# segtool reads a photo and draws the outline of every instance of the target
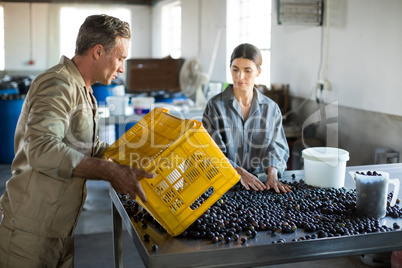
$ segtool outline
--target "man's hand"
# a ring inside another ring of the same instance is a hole
[[[147,172],[143,170],[123,165],[116,164],[116,167],[114,167],[115,175],[109,178],[109,181],[114,189],[119,193],[124,194],[129,194],[131,199],[135,199],[137,194],[141,200],[144,204],[147,200],[146,196],[141,186],[140,182],[139,177],[149,178],[153,178],[153,174]]]
[[[139,177],[150,178],[154,178],[153,174],[143,170],[124,165],[119,164],[96,158],[84,157],[73,171],[72,176],[95,180],[102,180],[109,181],[111,185],[118,193],[125,194],[129,194],[132,199],[136,199],[137,194],[143,203],[147,202],[146,196],[141,186]]]

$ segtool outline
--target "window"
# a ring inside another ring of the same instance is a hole
[[[162,56],[170,56],[177,59],[181,57],[181,1],[174,1],[174,2],[167,4],[162,7],[161,14],[161,26],[162,38],[161,51]]]
[[[4,31],[4,10],[3,6],[0,6],[0,70],[4,70],[5,66],[5,56]]]
[[[76,38],[78,34],[79,29],[81,25],[84,21],[86,17],[96,14],[107,14],[118,18],[131,24],[131,11],[126,8],[120,8],[107,6],[107,7],[100,6],[82,7],[84,6],[74,7],[76,6],[69,7],[67,6],[60,9],[60,55],[64,55],[70,58],[74,56]],[[130,57],[130,50],[129,55]]]
[[[228,53],[227,58],[227,62],[229,62],[232,51],[238,45],[242,43],[250,43],[258,47],[261,51],[263,59],[261,76],[256,79],[256,83],[270,86],[270,65],[271,27],[271,0],[232,0],[228,1],[227,16],[228,20],[227,27],[227,49]],[[227,66],[227,75],[229,82],[231,79],[230,68]]]

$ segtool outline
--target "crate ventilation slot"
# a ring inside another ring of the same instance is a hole
[[[188,183],[183,179],[178,180],[174,185],[174,187],[179,193],[183,190],[188,186]]]
[[[162,198],[166,204],[170,203],[176,196],[175,191],[174,193],[173,189],[169,189],[163,196]]]
[[[216,177],[219,173],[219,170],[214,166],[212,166],[210,170],[205,174],[208,179],[211,180]]]
[[[177,198],[170,206],[169,204],[169,207],[172,211],[173,212],[175,213],[176,212],[182,207],[184,203],[183,202],[181,199]]]
[[[181,176],[180,172],[176,169],[174,170],[166,177],[170,183],[171,185],[175,184],[176,181],[180,180]]]
[[[156,192],[157,192],[159,196],[161,196],[165,190],[169,188],[169,186],[167,182],[163,180],[154,188]]]

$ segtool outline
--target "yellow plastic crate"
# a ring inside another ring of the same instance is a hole
[[[199,121],[182,119],[169,114],[165,109],[155,108],[137,123],[105,151],[104,155],[108,160],[142,169],[155,174],[155,178],[151,179],[141,178],[140,182],[147,197],[147,203],[143,204],[139,198],[135,200],[151,214],[170,235],[175,236],[180,234],[186,229],[224,194],[239,181],[240,177],[236,171]],[[191,205],[207,191],[212,193],[206,200],[195,209]]]

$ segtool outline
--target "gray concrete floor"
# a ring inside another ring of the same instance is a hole
[[[75,267],[81,268],[92,268],[113,267],[113,245],[112,228],[111,205],[109,194],[109,183],[101,181],[87,181],[87,187],[88,193],[86,202],[75,231]],[[363,264],[359,256],[346,257],[315,261],[277,265],[268,267],[287,268],[295,267],[302,268],[321,267],[334,268],[341,267],[345,268],[352,267],[357,267],[361,268],[370,266]],[[125,267],[135,267],[140,268],[145,267],[133,243],[130,239],[128,234],[125,230],[123,233],[123,255]],[[11,177],[10,165],[6,164],[0,164],[0,196],[5,192],[5,183]]]

